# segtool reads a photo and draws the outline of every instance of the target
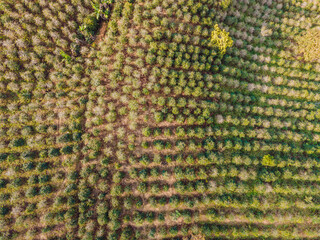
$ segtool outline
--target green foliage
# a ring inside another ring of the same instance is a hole
[[[303,31],[314,30],[318,8],[314,3],[270,1],[220,1],[168,0],[137,1],[79,0],[37,1],[17,0],[0,4],[2,44],[0,73],[0,139],[0,239],[7,239],[116,239],[202,239],[206,238],[243,239],[283,239],[318,238],[319,234],[315,227],[305,228],[304,222],[318,224],[317,210],[319,189],[318,185],[320,126],[319,64],[300,61],[306,49],[313,50],[317,47],[316,34],[301,40],[301,52],[289,49],[290,42]],[[100,30],[99,41],[90,45],[102,22],[106,27]],[[244,224],[229,224],[236,221]],[[110,17],[109,24],[103,23]]]
[[[145,137],[149,137],[151,133],[151,129],[147,127],[147,128],[142,129],[142,133]]]
[[[0,216],[4,216],[8,214],[9,212],[9,208],[6,206],[1,206],[0,204]]]
[[[22,153],[21,153],[20,157],[23,159],[30,161],[35,158],[36,158],[37,155],[35,151],[26,151]]]
[[[84,187],[84,188],[79,190],[78,196],[81,201],[83,201],[89,199],[90,196],[92,191],[91,190],[89,187]]]
[[[58,148],[53,148],[49,150],[48,153],[49,157],[56,157],[60,155],[60,152]]]
[[[83,23],[79,28],[80,32],[83,34],[87,41],[91,42],[93,39],[93,37],[97,31],[99,27],[99,22],[102,20],[108,19],[110,14],[112,4],[114,3],[114,0],[94,0],[92,1],[91,2],[91,6],[94,12],[93,12],[85,17]]]
[[[91,1],[92,8],[94,9],[96,19],[99,20],[99,19],[102,15],[106,15],[106,13],[108,17],[108,10],[104,10],[103,12],[103,3],[107,2],[108,1],[108,2],[111,0],[100,0],[95,2],[93,1]]]
[[[83,34],[87,41],[93,40],[92,39],[94,35],[98,29],[99,26],[98,21],[98,20],[95,14],[91,14],[91,15],[86,16],[82,25],[80,26],[79,27],[80,32]]]
[[[31,187],[27,189],[25,195],[27,196],[25,197],[31,198],[37,195],[38,193],[38,191],[36,187]]]
[[[71,154],[73,151],[73,147],[71,146],[66,146],[61,149],[61,153],[66,154]]]
[[[154,118],[157,123],[161,123],[159,122],[163,121],[163,113],[159,112],[155,112],[157,113],[154,113]]]
[[[58,142],[63,142],[61,143],[69,142],[73,140],[72,138],[72,134],[68,133],[67,133],[63,135],[58,138]]]
[[[52,187],[49,185],[44,185],[46,186],[42,186],[40,189],[40,194],[43,195],[47,195],[51,193],[52,191]]]
[[[41,172],[49,168],[49,166],[50,166],[48,162],[40,162],[42,163],[38,163],[37,168],[37,170]]]
[[[263,181],[268,182],[272,182],[276,181],[279,177],[280,173],[277,171],[278,172],[269,171],[265,169],[261,171],[260,175],[260,179]]]
[[[125,228],[124,228],[121,234],[120,239],[121,240],[133,239],[134,237],[134,232],[132,227],[128,226]]]
[[[124,176],[125,175],[121,172],[119,171],[114,174],[112,180],[113,178],[113,182],[118,183],[119,183]]]
[[[66,53],[62,50],[61,49],[60,54],[66,62],[70,63],[71,59],[71,56]]]
[[[138,191],[142,193],[146,193],[147,189],[147,184],[143,182],[139,184],[138,187]]]
[[[11,142],[12,146],[15,147],[20,147],[26,144],[26,143],[25,139],[19,138],[20,139],[16,139]]]
[[[4,179],[0,179],[0,188],[5,188],[7,184],[7,181]]]

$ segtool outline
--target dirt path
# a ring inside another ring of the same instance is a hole
[[[98,44],[102,39],[104,37],[107,30],[107,23],[108,22],[104,21],[101,26],[98,33],[96,38],[94,42],[96,44]]]

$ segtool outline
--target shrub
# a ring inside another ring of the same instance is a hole
[[[7,153],[1,153],[0,156],[0,162],[5,161],[7,159],[8,155]]]
[[[5,188],[7,184],[7,181],[4,179],[0,179],[0,188]]]
[[[24,139],[20,138],[18,139],[16,139],[11,142],[12,146],[15,147],[20,147],[25,145],[26,143],[26,141]]]
[[[48,175],[41,175],[38,177],[39,183],[45,183],[49,181],[50,181],[50,176]]]
[[[221,0],[220,5],[221,6],[223,10],[225,10],[229,7],[232,2],[232,0]]]
[[[114,183],[119,183],[122,179],[124,177],[124,173],[119,171],[117,171],[113,176],[112,178]]]
[[[79,200],[84,201],[88,199],[89,199],[89,198],[91,194],[91,189],[87,187],[82,188],[84,189],[80,189],[78,194]]]
[[[40,194],[42,195],[46,195],[52,192],[52,187],[49,185],[44,185],[46,186],[42,186],[40,189]]]
[[[60,53],[60,54],[64,60],[68,63],[71,61],[71,56],[66,53],[65,52],[61,50]]]
[[[163,113],[159,112],[155,112],[154,115],[155,121],[158,123],[162,122],[164,117],[163,118]]]
[[[20,155],[22,159],[29,160],[29,161],[35,158],[36,156],[36,152],[34,151],[27,151],[22,153],[20,154],[22,155]]]
[[[58,138],[58,142],[63,143],[72,141],[73,137],[72,139],[72,134],[68,133],[67,133],[63,135]]]
[[[60,155],[60,152],[58,148],[54,148],[50,149],[48,153],[49,157],[56,157]]]
[[[71,154],[73,151],[73,147],[71,146],[66,146],[61,149],[61,153],[66,154]]]
[[[39,163],[37,166],[37,170],[41,172],[49,168],[49,166],[50,166],[48,162],[41,162],[43,163]]]
[[[38,193],[38,191],[36,187],[31,187],[27,189],[25,194],[26,196],[26,197],[30,198],[36,196]]]
[[[145,137],[149,137],[151,134],[151,129],[148,127],[142,129],[142,133]]]
[[[99,27],[98,20],[94,14],[90,14],[84,19],[83,23],[79,28],[80,32],[83,34],[87,41],[91,41],[92,40],[92,36],[94,35],[98,28]]]
[[[121,240],[134,239],[134,232],[131,226],[126,226],[128,227],[125,227],[121,234],[120,239]]]
[[[147,184],[143,182],[139,184],[137,188],[139,192],[144,193],[148,192],[147,191]]]
[[[10,209],[6,206],[0,206],[0,215],[3,216],[4,216],[9,213]]]
[[[110,192],[111,196],[118,196],[122,194],[123,190],[121,186],[122,185],[117,185],[112,187]]]
[[[11,182],[12,186],[17,187],[21,186],[22,184],[23,186],[23,179],[18,177],[16,178]]]

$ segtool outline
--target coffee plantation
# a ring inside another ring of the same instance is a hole
[[[0,0],[0,239],[100,240],[169,239],[179,240],[240,239],[320,239],[320,176],[319,172],[320,134],[320,95],[319,24],[320,0],[62,0]]]

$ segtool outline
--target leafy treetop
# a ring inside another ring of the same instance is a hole
[[[232,0],[222,0],[220,3],[220,4],[224,11],[225,10],[226,10],[232,2]]]
[[[226,49],[233,46],[233,41],[228,32],[219,28],[218,24],[217,23],[214,27],[214,29],[211,34],[211,38],[210,42],[211,46],[212,46],[219,49],[220,53],[221,57],[222,56],[226,53]]]
[[[276,165],[275,160],[274,162],[274,157],[269,154],[268,155],[264,155],[262,159],[262,164],[263,166],[267,166],[272,167]]]

